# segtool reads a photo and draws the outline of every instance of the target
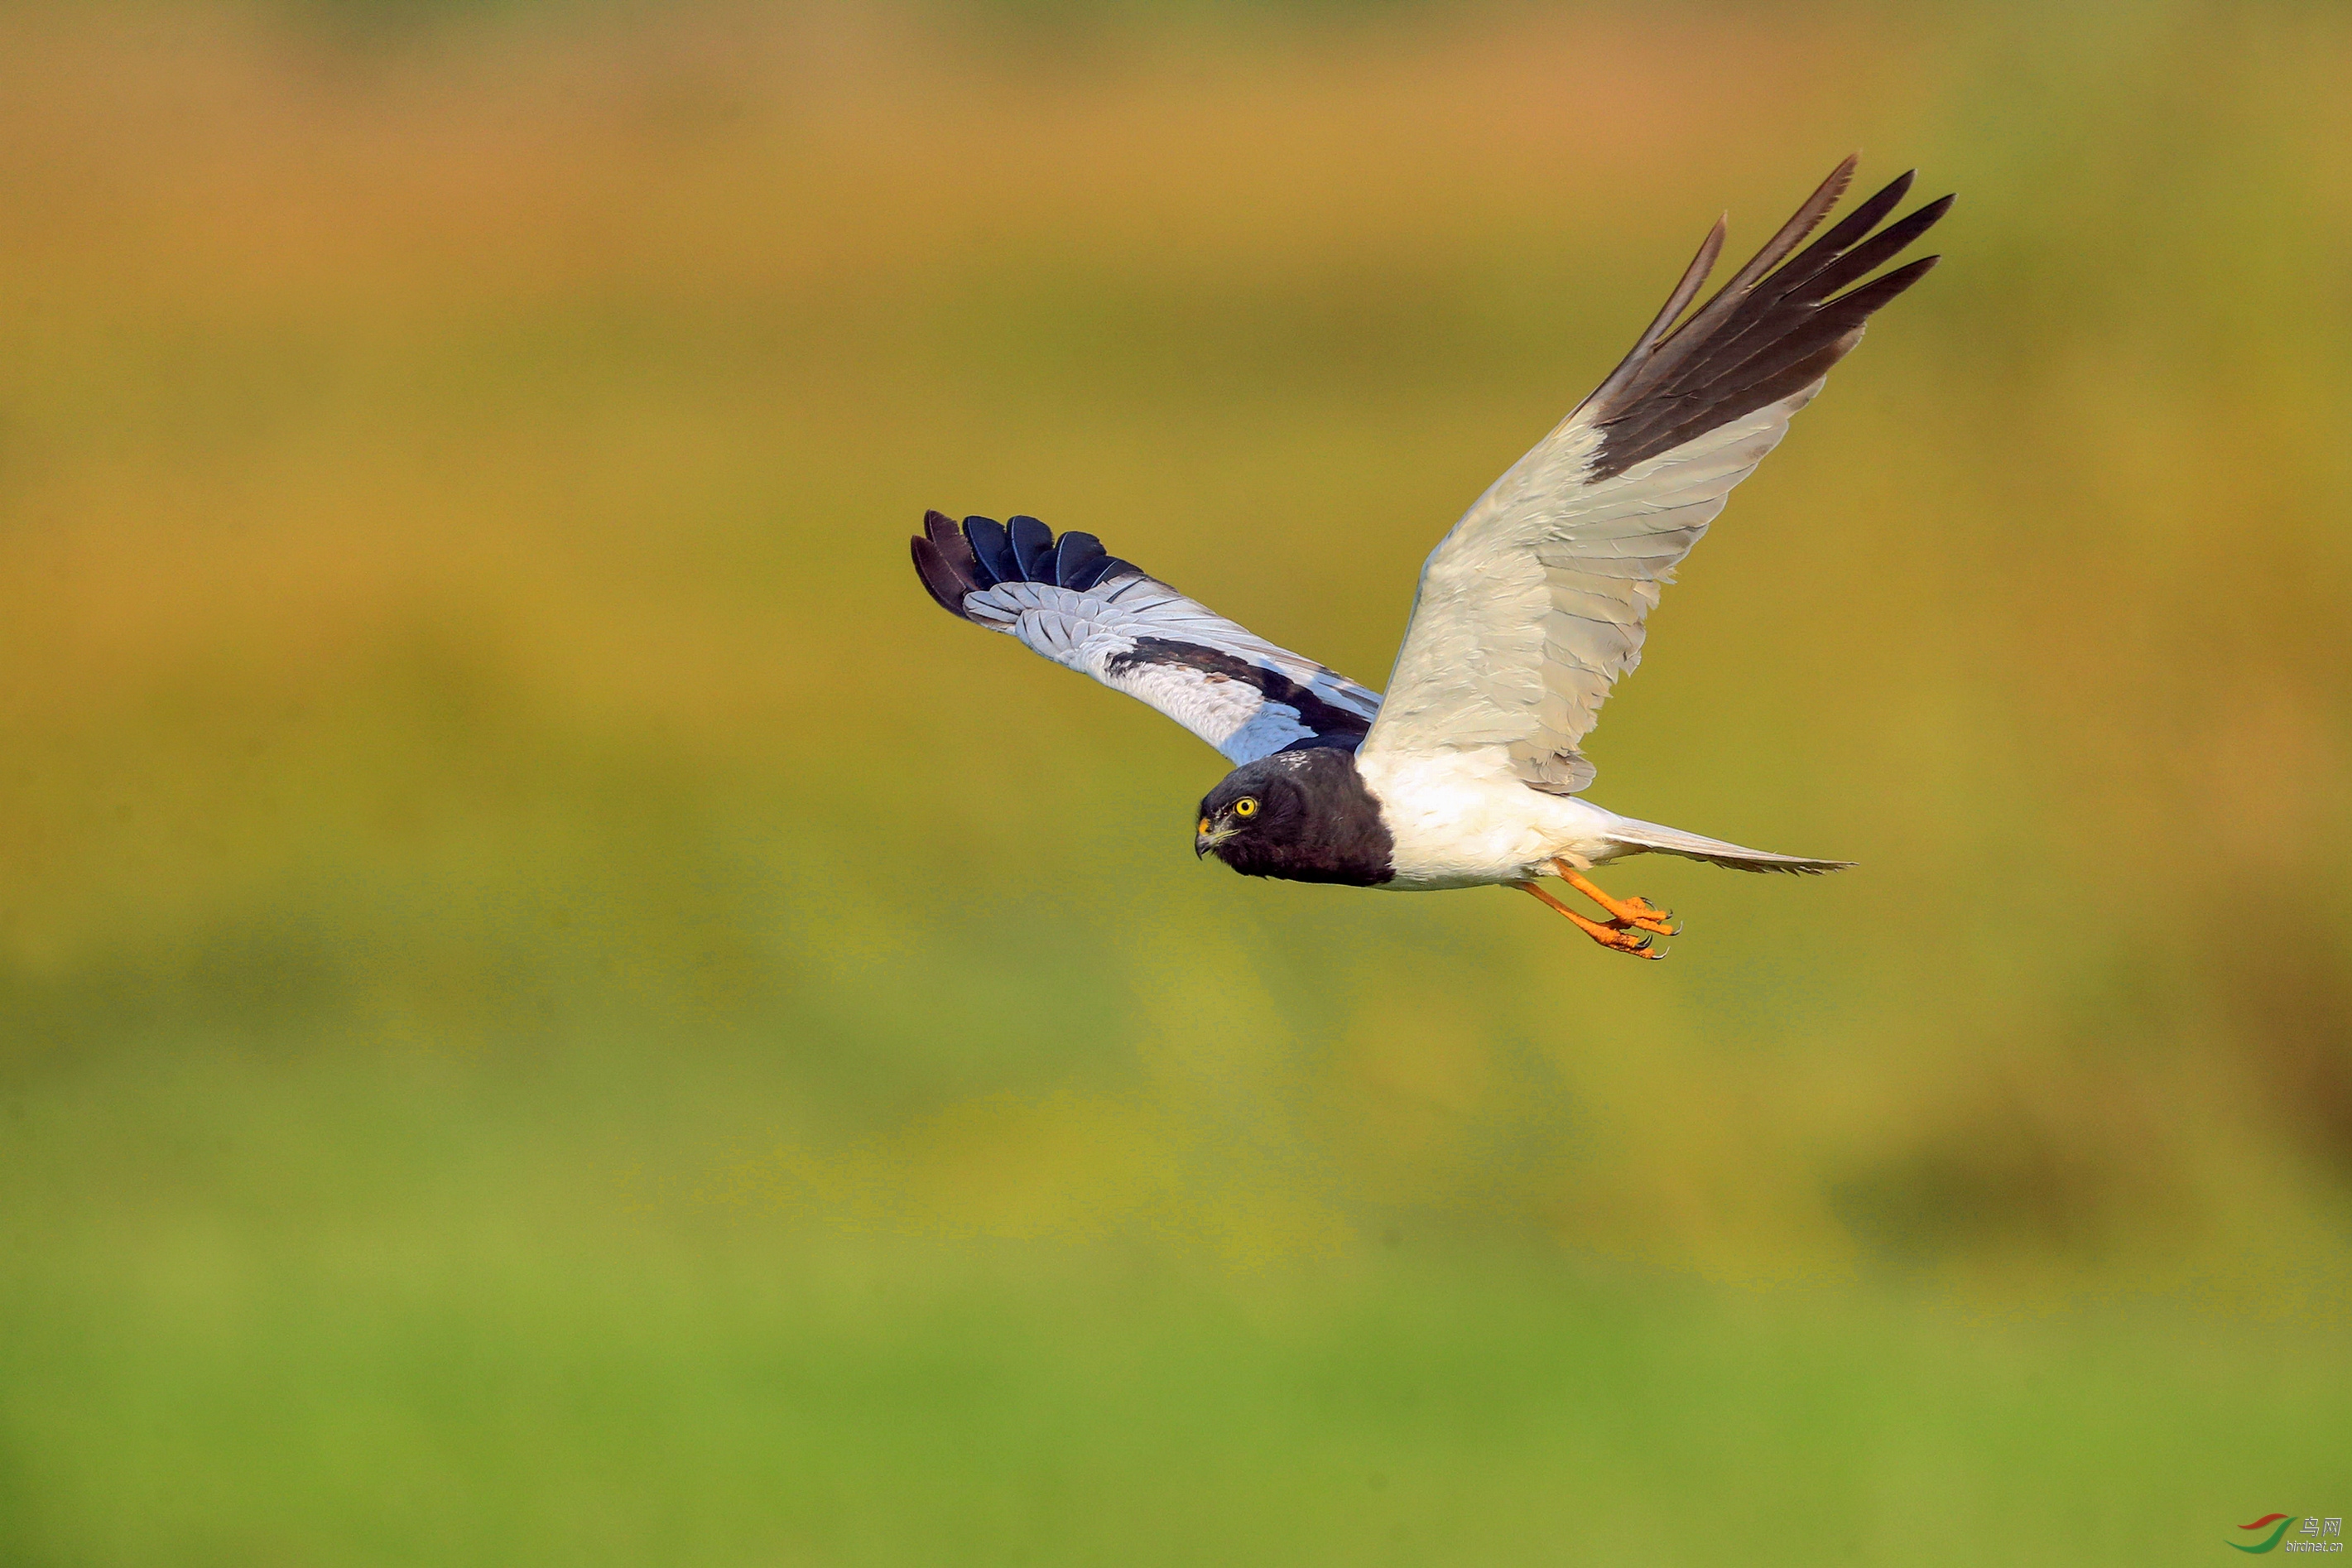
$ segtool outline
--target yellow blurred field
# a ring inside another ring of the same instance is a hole
[[[2352,1203],[2352,16],[2284,1],[2222,6],[1487,8],[16,7],[0,25],[0,1560],[47,1562],[1032,1562],[2198,1561],[2262,1512],[2344,1510]],[[1862,868],[1805,885],[1638,861],[1620,879],[1686,917],[1669,963],[1621,964],[1500,893],[1407,899],[1243,881],[1184,852],[1217,758],[1155,715],[938,614],[905,563],[924,507],[1077,527],[1248,626],[1379,685],[1424,552],[1466,503],[1612,364],[1723,206],[1742,256],[1853,146],[1959,198],[1935,276],[1888,312],[1692,559],[1594,740],[1598,799],[1625,812]]]

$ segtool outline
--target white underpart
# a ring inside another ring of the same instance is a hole
[[[1482,750],[1407,753],[1358,752],[1357,769],[1379,803],[1393,841],[1391,858],[1395,879],[1385,886],[1400,890],[1433,890],[1530,880],[1555,873],[1550,863],[1563,855],[1588,865],[1600,863],[1633,850],[1612,837],[1612,829],[1636,826],[1582,798],[1548,794],[1529,788],[1514,769],[1508,748],[1499,745]]]
[[[1392,836],[1392,880],[1380,885],[1399,890],[1433,890],[1530,881],[1557,873],[1561,863],[1578,870],[1631,855],[1659,852],[1748,870],[1823,871],[1846,864],[1762,851],[1651,822],[1619,816],[1584,799],[1529,789],[1520,777],[1507,746],[1483,751],[1414,755],[1358,752],[1356,763]]]

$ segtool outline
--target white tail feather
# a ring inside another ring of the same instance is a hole
[[[1655,824],[1621,818],[1609,831],[1609,839],[1635,851],[1668,854],[1706,862],[1736,870],[1816,875],[1849,868],[1855,863],[1787,856],[1757,850]]]

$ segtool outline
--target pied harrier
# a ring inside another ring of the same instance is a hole
[[[1073,531],[1056,537],[1037,519],[929,516],[911,550],[922,584],[945,609],[1158,708],[1237,764],[1200,803],[1194,848],[1249,875],[1416,891],[1502,885],[1533,894],[1611,951],[1655,958],[1652,937],[1679,929],[1646,900],[1611,898],[1582,873],[1633,853],[1666,853],[1741,870],[1825,873],[1851,863],[1762,852],[1613,813],[1580,797],[1595,773],[1580,748],[1615,680],[1638,663],[1647,612],[1714,518],[1863,334],[1867,319],[1935,265],[1930,256],[1863,281],[1943,216],[1948,195],[1880,228],[1913,182],[1902,174],[1799,253],[1797,248],[1840,201],[1857,162],[1849,156],[1726,287],[1685,318],[1718,258],[1727,228],[1718,221],[1649,328],[1598,388],[1475,501],[1429,556],[1386,696],[1255,636]],[[1553,874],[1598,905],[1606,919],[1588,919],[1536,885]]]

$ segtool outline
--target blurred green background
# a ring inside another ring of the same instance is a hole
[[[2195,1563],[2264,1512],[2352,1513],[2352,17],[2337,4],[1418,5],[306,4],[14,6],[0,12],[0,1552],[7,1564]],[[1669,963],[1623,963],[1505,892],[1409,899],[1241,880],[1187,854],[1191,807],[1223,763],[1165,721],[934,610],[904,558],[925,506],[1076,526],[1255,629],[1380,684],[1423,553],[1465,503],[1613,364],[1724,205],[1741,257],[1851,148],[1960,196],[1934,279],[1891,310],[1698,552],[1593,744],[1606,805],[1860,870],[1807,884],[1643,860],[1614,879],[1686,917]]]

